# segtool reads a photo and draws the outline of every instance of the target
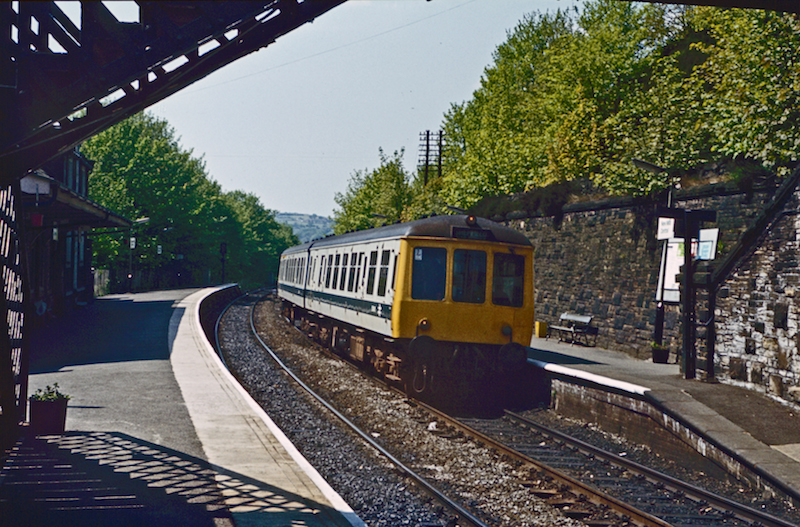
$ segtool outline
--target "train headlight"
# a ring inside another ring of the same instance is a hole
[[[425,332],[429,330],[431,325],[429,320],[426,318],[422,318],[418,323],[417,327],[419,331]]]
[[[510,325],[507,324],[502,327],[501,331],[504,336],[511,338],[512,334],[512,329]]]
[[[477,217],[473,215],[468,215],[465,220],[466,224],[470,227],[475,227],[477,224]]]

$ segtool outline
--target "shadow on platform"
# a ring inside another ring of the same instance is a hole
[[[204,526],[225,527],[234,525],[232,518],[249,525],[318,525],[321,514],[337,514],[330,507],[309,501],[297,495],[212,465],[201,459],[120,433],[94,432],[70,432],[57,436],[26,437],[20,440],[0,471],[0,526],[42,526],[67,525],[128,527]]]
[[[600,364],[597,362],[573,356],[531,347],[528,350],[528,358],[545,362],[564,365],[571,364]]]
[[[68,367],[81,365],[149,360],[168,360],[170,355],[168,336],[169,322],[176,300],[172,298],[163,298],[168,292],[160,296],[155,293],[137,295],[142,299],[120,296],[103,297],[84,307],[70,312],[33,331],[30,344],[30,373],[34,374],[61,371]]]

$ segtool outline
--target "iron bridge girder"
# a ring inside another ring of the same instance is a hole
[[[193,83],[232,61],[265,47],[283,35],[337,6],[346,0],[272,0],[264,1],[190,2],[186,1],[139,1],[140,21],[136,23],[119,22],[101,2],[81,2],[81,26],[77,27],[54,2],[0,2],[0,65],[0,185],[6,185],[79,143]]]

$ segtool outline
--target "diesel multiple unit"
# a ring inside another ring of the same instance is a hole
[[[488,394],[487,388],[502,387],[521,370],[532,334],[534,313],[533,284],[533,247],[522,233],[485,219],[462,215],[435,217],[331,237],[291,248],[281,255],[278,289],[285,315],[312,338],[357,361],[388,380],[403,385],[408,392],[422,398],[456,401],[470,396]]]

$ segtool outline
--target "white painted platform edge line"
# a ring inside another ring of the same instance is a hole
[[[203,295],[194,303],[192,320],[195,330],[199,330],[202,337],[201,341],[205,352],[210,355],[214,363],[233,386],[244,400],[298,465],[310,478],[337,511],[354,527],[366,527],[365,523],[358,517],[352,509],[297,449],[295,446],[245,389],[241,385],[225,366],[214,349],[205,337],[200,320],[200,306],[203,300],[215,292],[219,291],[221,287],[201,291]]]
[[[534,359],[527,359],[537,366],[547,371],[580,379],[621,390],[642,396],[651,389],[642,386],[583,371],[565,367],[563,366]]]

